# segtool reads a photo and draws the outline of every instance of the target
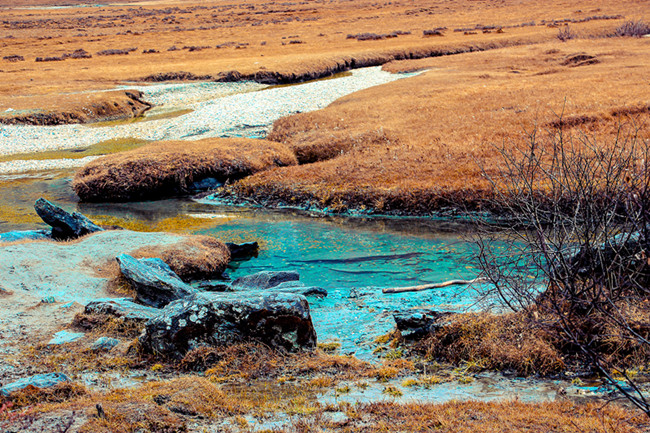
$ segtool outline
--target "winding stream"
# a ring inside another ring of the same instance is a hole
[[[469,228],[459,222],[429,219],[339,217],[286,210],[270,210],[215,205],[211,202],[180,198],[150,202],[114,204],[81,204],[70,188],[72,172],[69,167],[79,166],[98,155],[88,150],[107,140],[122,140],[132,147],[149,140],[190,139],[218,136],[264,137],[274,120],[296,112],[316,110],[349,93],[404,77],[383,72],[378,68],[365,68],[331,79],[290,86],[267,87],[253,83],[205,83],[169,84],[137,87],[158,106],[139,121],[47,127],[21,126],[0,126],[0,153],[8,155],[0,165],[0,232],[43,228],[32,207],[35,200],[43,196],[69,209],[73,208],[95,219],[134,224],[154,230],[164,222],[182,220],[186,231],[211,235],[227,241],[258,241],[262,247],[258,258],[233,264],[228,272],[231,278],[263,270],[297,270],[304,284],[328,289],[329,295],[322,299],[310,299],[314,323],[320,342],[340,342],[340,352],[372,360],[375,338],[394,329],[392,313],[411,308],[431,308],[456,311],[471,309],[476,299],[472,291],[452,287],[415,293],[383,295],[380,288],[415,285],[458,278],[473,278],[477,271],[468,263],[474,247],[463,238]],[[415,393],[415,398],[429,399],[513,397],[506,391],[514,384],[493,378],[458,390],[448,384],[423,393]],[[529,381],[515,384],[531,399],[554,399],[556,386]],[[371,398],[373,392],[372,388],[358,398]]]

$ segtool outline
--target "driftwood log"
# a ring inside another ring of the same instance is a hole
[[[477,278],[470,280],[464,280],[458,279],[454,280],[450,280],[439,283],[429,284],[414,286],[405,287],[389,288],[382,289],[382,293],[394,293],[413,292],[441,288],[454,285],[468,285],[476,283],[484,282],[487,280],[483,278]]]

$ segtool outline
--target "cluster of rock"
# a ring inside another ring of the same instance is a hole
[[[145,322],[145,329],[140,338],[141,347],[145,352],[159,354],[178,359],[196,347],[225,345],[252,339],[263,342],[271,347],[293,351],[312,348],[316,346],[316,335],[311,319],[308,300],[301,293],[316,293],[314,288],[302,287],[298,281],[299,275],[294,272],[262,272],[235,280],[221,292],[206,292],[185,283],[161,259],[136,259],[123,253],[117,259],[123,275],[135,290],[135,298],[104,299],[89,303],[84,311],[88,314],[109,314],[123,319]],[[293,282],[293,286],[284,286],[288,282]]]

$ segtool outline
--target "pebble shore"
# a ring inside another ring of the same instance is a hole
[[[193,140],[211,137],[228,137],[233,136],[264,137],[275,120],[295,113],[311,111],[323,108],[345,95],[374,86],[387,83],[408,76],[404,74],[393,74],[382,71],[379,66],[355,70],[345,76],[286,86],[266,86],[251,82],[227,83],[187,83],[127,86],[144,92],[144,99],[157,105],[152,114],[189,108],[194,111],[176,117],[129,123],[119,122],[106,126],[78,125],[37,126],[27,125],[0,125],[0,155],[37,152],[51,150],[81,148],[111,139],[129,138],[147,140]],[[85,158],[74,160],[13,161],[0,164],[0,173],[14,173],[42,169],[82,166],[89,160]]]

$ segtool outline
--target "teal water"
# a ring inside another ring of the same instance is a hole
[[[314,324],[320,341],[339,341],[343,352],[370,359],[374,339],[394,329],[393,312],[414,308],[432,308],[448,311],[459,311],[472,307],[476,300],[475,291],[456,286],[413,293],[383,294],[381,288],[411,286],[460,278],[473,279],[479,272],[469,263],[475,247],[466,238],[470,229],[468,225],[458,222],[420,218],[371,218],[332,216],[294,211],[212,205],[185,199],[150,202],[115,204],[78,204],[78,210],[89,215],[108,215],[150,222],[181,215],[214,218],[214,225],[194,232],[234,242],[257,241],[260,245],[259,256],[250,260],[232,263],[227,272],[231,279],[263,270],[294,270],[299,272],[304,285],[324,287],[330,293],[325,299],[309,298]]]
[[[458,286],[412,293],[394,294],[382,294],[381,288],[411,286],[460,278],[469,279],[476,277],[477,271],[468,264],[474,247],[459,234],[442,231],[435,221],[340,218],[317,218],[285,213],[268,213],[255,211],[200,233],[227,239],[231,233],[246,234],[244,240],[256,240],[263,245],[258,258],[236,264],[230,272],[232,278],[264,270],[294,270],[300,273],[302,282],[308,286],[318,286],[328,290],[328,297],[321,299],[311,298],[310,302],[314,324],[320,341],[340,341],[342,352],[368,358],[374,348],[373,339],[394,329],[393,312],[414,308],[434,308],[442,310],[460,310],[470,307],[475,301],[475,293]]]

